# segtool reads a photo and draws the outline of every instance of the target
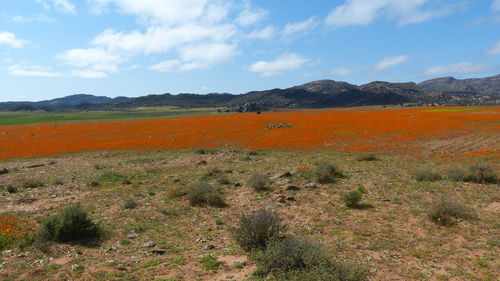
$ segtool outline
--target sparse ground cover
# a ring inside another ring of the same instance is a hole
[[[88,217],[103,229],[105,238],[96,245],[75,243],[10,241],[0,252],[0,280],[256,280],[268,266],[269,260],[259,260],[258,253],[247,252],[237,242],[231,232],[241,217],[259,209],[272,209],[279,215],[287,229],[283,231],[286,239],[306,239],[324,250],[336,262],[366,269],[368,280],[496,280],[500,274],[500,193],[498,184],[457,181],[446,176],[447,170],[461,165],[465,170],[473,164],[488,160],[495,173],[500,173],[499,161],[482,156],[453,161],[437,158],[423,160],[412,156],[377,154],[377,161],[359,161],[360,153],[354,152],[257,150],[256,154],[240,149],[223,148],[201,154],[193,150],[179,151],[168,150],[88,152],[41,158],[19,159],[0,163],[10,171],[0,176],[0,203],[4,218],[15,216],[16,220],[29,223],[28,232],[38,234],[48,216],[60,214],[70,204],[77,204],[88,213]],[[217,188],[227,205],[223,208],[207,204],[191,205],[186,194],[201,180]],[[443,207],[473,212],[474,220],[462,215],[453,217],[453,224],[441,224],[433,214],[443,196],[457,204]],[[334,163],[343,176],[330,183],[317,182],[316,168],[323,163]],[[370,208],[349,208],[342,195],[353,190],[363,192],[361,204],[368,204]],[[441,179],[434,181],[420,181],[413,176],[413,171],[425,166],[443,175]],[[250,178],[255,174],[267,175],[270,179],[269,189],[257,192],[251,185]],[[307,278],[292,271],[272,273],[275,278]],[[26,180],[35,180],[44,184],[33,188],[22,186]],[[226,175],[231,184],[219,184],[218,174]],[[9,184],[17,187],[16,194],[6,191]],[[123,208],[130,199],[134,202],[134,208]]]
[[[58,132],[54,124],[21,126],[17,134],[12,132],[17,126],[0,127],[0,132],[6,128],[10,130],[1,143],[0,154],[7,155],[10,149],[27,153],[0,162],[0,280],[260,280],[327,280],[351,272],[351,280],[496,280],[500,274],[500,169],[498,127],[499,109],[489,108],[470,111],[427,112],[423,109],[403,110],[380,110],[380,123],[391,116],[404,120],[396,124],[364,123],[363,131],[351,131],[345,128],[362,130],[356,123],[366,119],[364,109],[289,113],[237,114],[214,117],[181,118],[177,133],[201,139],[193,150],[170,145],[167,137],[162,150],[146,142],[132,150],[101,150],[120,146],[91,147],[92,151],[77,152],[85,140],[85,129],[92,124],[69,124],[76,130],[59,141],[62,146],[81,137],[72,149],[61,150],[57,155],[41,156],[45,144],[19,139],[22,130],[36,130],[37,126],[53,126],[55,136]],[[272,210],[284,228],[261,249],[247,249],[235,238],[234,230],[241,218],[260,210]],[[326,125],[321,125],[338,141],[337,145],[304,150],[272,147],[279,141],[299,139],[313,143],[318,134],[305,139],[299,116],[293,114],[302,114],[305,124],[314,124],[311,115],[319,114]],[[59,239],[82,220],[99,234],[83,239]],[[240,147],[214,146],[223,137],[240,140]],[[256,134],[225,135],[243,124]],[[268,129],[266,122],[290,122],[292,127]],[[152,120],[129,121],[128,127],[144,133],[139,125]],[[225,119],[227,132],[215,138],[217,127]],[[370,148],[355,146],[356,137],[363,137],[360,141],[372,141]],[[206,123],[206,134],[197,130],[201,118]],[[44,131],[39,140],[51,142],[50,134]],[[434,120],[435,125],[411,123],[412,119],[429,122]],[[345,151],[347,139],[358,151]],[[403,128],[410,128],[414,138],[402,133]],[[135,138],[123,133],[123,144]],[[348,123],[348,117],[354,115],[365,116]],[[117,141],[99,137],[100,144]],[[394,133],[385,130],[385,126],[391,127]],[[19,140],[17,148],[11,141]],[[332,128],[335,115],[337,124]]]

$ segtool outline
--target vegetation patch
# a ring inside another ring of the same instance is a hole
[[[451,225],[456,223],[458,219],[472,220],[477,219],[476,211],[472,208],[465,205],[445,198],[441,198],[440,200],[436,201],[429,212],[429,216],[431,220],[439,224],[444,225]]]
[[[250,177],[248,181],[248,185],[256,191],[258,192],[271,190],[270,189],[270,180],[268,175],[257,173],[255,173]]]
[[[202,268],[205,270],[217,270],[221,268],[222,264],[222,262],[218,261],[215,257],[211,255],[208,255],[203,257],[199,260],[202,265]]]
[[[316,170],[316,178],[319,183],[335,183],[339,178],[343,178],[344,176],[343,174],[334,164],[326,162],[324,162],[317,165]]]
[[[193,206],[197,206],[208,205],[221,208],[228,206],[224,199],[219,188],[213,186],[206,182],[200,182],[189,190],[187,193],[187,199]]]
[[[413,176],[416,180],[421,181],[431,181],[429,182],[436,181],[442,179],[442,176],[436,171],[432,169],[428,168],[420,168],[422,169],[418,169],[413,172]]]

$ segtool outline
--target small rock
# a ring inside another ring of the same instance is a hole
[[[58,163],[56,161],[52,161],[47,164],[49,165],[53,165]]]
[[[296,199],[292,196],[290,196],[285,199],[288,201],[296,201]]]
[[[91,182],[89,185],[89,187],[97,187],[101,185],[97,182]]]
[[[37,165],[32,165],[25,167],[28,168],[35,168],[47,166],[44,164],[35,164]]]
[[[124,180],[126,181],[122,182],[122,185],[130,185],[133,183],[128,180]]]
[[[282,195],[281,195],[277,197],[277,202],[280,203],[284,203],[288,202],[286,200],[286,196]]]
[[[308,184],[307,187],[308,188],[314,189],[318,187],[318,185],[312,182],[313,183]]]
[[[153,242],[147,242],[143,244],[144,247],[151,248],[156,246],[157,245]]]
[[[231,170],[225,170],[224,172],[228,174],[232,174],[234,172]]]
[[[4,168],[0,170],[0,175],[6,174],[10,172],[8,169]]]
[[[289,186],[287,186],[286,189],[288,191],[297,191],[301,190],[301,188],[297,186],[291,185]]]
[[[279,176],[279,178],[283,178],[292,177],[292,174],[290,172],[287,172],[283,173],[283,174]]]
[[[240,187],[243,185],[240,183],[235,183],[234,186],[236,187]]]
[[[241,260],[237,260],[233,262],[234,267],[244,267],[246,264],[246,262]]]
[[[130,234],[129,235],[128,233],[127,238],[131,239],[135,239],[139,237],[139,234],[132,233]]]
[[[160,255],[164,255],[166,252],[166,250],[164,249],[154,249],[150,251],[152,254]]]
[[[7,255],[12,253],[14,251],[12,250],[6,250],[2,252],[3,255]]]
[[[197,165],[207,165],[207,162],[204,160],[203,160],[199,162],[198,161]]]
[[[182,181],[179,179],[174,179],[173,182],[175,183],[179,183]]]
[[[213,245],[207,245],[202,248],[205,250],[211,250],[215,249],[215,246]]]

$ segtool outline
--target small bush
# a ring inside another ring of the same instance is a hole
[[[227,175],[226,175],[223,174],[218,176],[217,181],[218,183],[223,185],[227,185],[231,184],[231,183]]]
[[[126,209],[134,209],[138,206],[138,202],[132,198],[127,198],[124,203],[123,208]]]
[[[341,197],[342,199],[346,205],[347,206],[351,208],[360,208],[360,202],[362,198],[362,192],[359,190],[355,190],[345,193],[343,193]]]
[[[226,207],[227,204],[222,196],[219,189],[205,182],[200,182],[199,184],[189,190],[187,194],[187,198],[191,205],[196,206],[200,206],[206,204],[216,207]]]
[[[340,170],[334,165],[330,163],[321,163],[317,166],[316,170],[316,174],[317,180],[320,183],[332,183],[336,182],[338,178],[340,178],[344,177],[344,176]]]
[[[23,185],[24,188],[34,188],[43,187],[45,185],[41,180],[33,179],[28,179],[30,180],[25,180],[22,185]]]
[[[287,238],[280,240],[273,240],[269,242],[266,248],[258,257],[258,274],[263,275],[268,275],[271,280],[328,280],[351,281],[366,280],[366,273],[364,269],[358,266],[334,262],[332,258],[320,244],[314,243],[307,239],[297,238]]]
[[[237,226],[230,229],[231,234],[239,245],[244,249],[248,251],[255,249],[264,249],[270,240],[278,238],[280,234],[284,231],[285,227],[282,223],[282,219],[273,210],[265,209],[261,209],[249,215],[242,215],[240,218]]]
[[[101,227],[88,218],[87,212],[78,205],[71,205],[56,215],[48,217],[43,223],[42,228],[39,233],[39,237],[41,241],[70,242],[84,243],[85,242],[97,241],[101,238],[103,233]]]
[[[260,174],[253,174],[248,181],[248,185],[256,191],[265,191],[270,190],[270,182],[269,177],[268,175]]]
[[[379,159],[373,154],[364,154],[359,156],[358,156],[357,160],[360,161],[378,161]]]
[[[418,169],[420,170],[416,170],[413,174],[414,178],[419,181],[436,181],[441,179],[442,178],[440,174],[437,172],[431,169]]]
[[[253,150],[252,150],[248,152],[248,155],[253,156],[257,156],[258,154],[258,152]]]
[[[211,255],[207,255],[199,260],[204,270],[217,270],[221,268],[222,262],[218,261],[216,258]]]
[[[7,188],[6,187],[8,193],[17,193],[18,190],[16,189],[18,188],[13,185],[8,185]]]
[[[477,215],[474,209],[463,204],[446,199],[443,198],[438,201],[434,203],[429,213],[430,219],[439,224],[446,225],[451,225],[456,223],[456,219],[461,219],[472,220],[477,218]]]
[[[448,178],[457,181],[463,181],[465,180],[467,176],[467,171],[464,169],[459,167],[455,167],[448,170],[447,175]]]
[[[495,184],[500,182],[500,180],[496,174],[495,173],[493,167],[488,163],[482,162],[472,165],[469,169],[467,175],[463,181],[467,181],[479,183],[491,183]]]

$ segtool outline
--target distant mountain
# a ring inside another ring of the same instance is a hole
[[[225,93],[213,93],[204,95],[194,94],[173,94],[149,95],[135,98],[119,97],[113,99],[106,97],[99,97],[91,95],[75,95],[52,100],[36,102],[10,102],[0,103],[0,110],[34,110],[39,109],[50,110],[73,109],[124,109],[145,106],[174,106],[187,108],[198,107],[224,107],[231,111],[253,111],[279,109],[306,108],[346,107],[355,106],[408,104],[419,105],[433,104],[448,105],[500,105],[500,75],[492,77],[460,80],[450,77],[439,78],[425,81],[418,84],[412,82],[402,83],[396,83],[377,81],[359,86],[340,81],[326,80],[320,80],[284,89],[274,89],[262,91],[252,91],[244,94],[236,95]]]

